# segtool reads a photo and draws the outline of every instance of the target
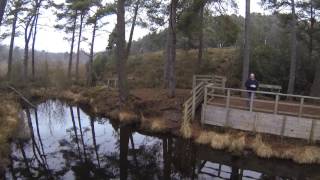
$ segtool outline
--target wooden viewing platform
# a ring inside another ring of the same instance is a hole
[[[240,89],[225,88],[223,87],[217,87],[213,84],[207,84],[204,89],[204,102],[202,106],[202,115],[201,119],[202,123],[212,125],[232,128],[242,130],[255,132],[272,134],[286,137],[306,139],[310,141],[320,140],[320,98],[305,96],[293,95],[278,93],[259,91],[254,92]],[[256,94],[250,98],[244,97],[241,94],[247,94],[250,92]]]

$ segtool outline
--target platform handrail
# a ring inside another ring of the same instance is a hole
[[[262,91],[252,91],[243,89],[229,88],[215,86],[214,84],[207,84],[206,87],[210,87],[216,89],[224,90],[228,90],[228,89],[232,91],[247,92],[251,92],[268,95],[275,95],[291,97],[302,98],[307,99],[320,100],[320,97],[306,96],[302,95],[290,94],[278,93],[274,92]]]
[[[270,105],[271,104],[274,106],[272,112],[275,114],[288,114],[300,117],[310,117],[320,119],[320,115],[315,115],[309,111],[309,113],[306,113],[306,108],[316,109],[320,111],[320,106],[310,104],[306,104],[306,100],[320,101],[320,97],[316,97],[297,95],[287,94],[270,92],[262,91],[253,91],[241,89],[230,88],[218,87],[213,84],[207,84],[205,87],[205,100],[206,98],[205,104],[209,104],[214,102],[214,98],[225,98],[225,103],[218,103],[218,104],[226,107],[227,109],[231,107],[230,102],[232,98],[235,99],[246,101],[249,105],[245,108],[251,112],[255,110],[266,112],[270,112],[270,109],[264,108],[266,107],[260,108],[254,108],[254,103],[257,102],[265,103]],[[241,94],[242,92],[251,93],[255,96],[245,97],[233,96],[232,92],[235,93]],[[286,111],[281,110],[280,105],[285,106],[293,107],[297,108],[296,111],[292,112],[288,110]],[[274,97],[274,100],[264,100],[260,98],[256,97],[256,96],[260,95],[264,96],[271,95]],[[288,97],[295,98],[299,101],[289,101],[291,102],[284,101],[280,101],[282,97]],[[245,107],[240,108],[242,109]]]

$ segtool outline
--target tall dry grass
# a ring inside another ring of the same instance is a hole
[[[203,130],[195,140],[196,143],[201,144],[208,145],[214,149],[226,150],[233,153],[242,153],[246,149],[250,149],[258,156],[264,158],[277,158],[291,160],[297,163],[304,164],[320,163],[320,147],[316,146],[307,145],[294,145],[285,143],[281,145],[273,145],[271,142],[264,140],[262,135],[258,134],[251,140],[248,140],[248,136],[243,132],[233,132],[219,133],[212,131]]]
[[[9,143],[8,140],[12,138],[14,135],[18,126],[19,122],[19,118],[18,114],[19,114],[20,107],[18,104],[11,100],[7,97],[2,97],[1,95],[0,99],[2,104],[0,107],[0,166],[1,164],[5,164],[7,163],[7,159],[10,149]]]
[[[159,133],[163,133],[167,132],[170,126],[168,125],[166,120],[164,118],[160,117],[146,117],[142,114],[141,113],[140,126],[141,128],[145,130],[147,130],[153,132]]]

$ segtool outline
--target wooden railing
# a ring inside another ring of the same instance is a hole
[[[262,91],[267,90],[271,92],[276,92],[280,93],[282,91],[282,87],[278,85],[264,84],[259,84],[259,90]]]
[[[183,105],[183,121],[188,122],[188,123],[192,121],[192,113],[193,115],[192,108],[193,110],[192,106],[193,105],[192,103],[192,98],[194,97],[190,96],[185,102]]]
[[[198,84],[202,82],[206,84],[211,83],[218,87],[226,87],[226,77],[222,76],[214,75],[194,75],[193,78],[193,86],[192,86],[193,88],[197,86]]]
[[[203,82],[199,83],[194,89],[193,87],[192,98],[192,120],[195,119],[195,115],[196,109],[197,109],[199,105],[201,105],[204,99],[204,90],[205,84],[206,83]]]
[[[104,82],[108,89],[109,88],[114,88],[114,89],[118,88],[118,78],[107,78],[109,79],[105,79]]]
[[[191,95],[186,101],[183,105],[183,118],[186,122],[190,122],[195,119],[195,117],[196,109],[201,105],[204,100],[204,89],[205,85],[210,83],[215,85],[219,87],[225,87],[226,83],[226,78],[222,76],[210,75],[194,75],[193,78],[193,88],[191,92]]]
[[[251,91],[239,89],[228,88],[218,87],[213,84],[208,84],[205,88],[205,99],[204,97],[205,104],[211,105],[215,105],[227,108],[231,108],[242,109],[251,111],[264,112],[269,113],[303,117],[316,119],[320,119],[320,98],[316,97],[286,94],[269,92],[261,91]],[[242,97],[243,92],[246,94],[252,93],[253,95],[250,97]],[[292,99],[289,101],[285,99]]]
[[[201,82],[192,90],[191,95],[183,105],[183,116],[185,121],[189,122],[195,118],[195,113],[198,106],[203,102],[204,98],[204,91],[205,83],[203,82]]]

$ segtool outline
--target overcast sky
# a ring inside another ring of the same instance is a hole
[[[66,34],[61,31],[55,30],[52,26],[56,24],[55,19],[56,19],[50,11],[42,12],[42,14],[39,18],[39,22],[40,26],[38,32],[36,44],[36,50],[42,50],[50,52],[68,52],[70,48],[70,42],[64,40]],[[115,15],[107,17],[101,21],[108,22],[110,23],[101,30],[97,32],[98,35],[96,39],[95,46],[95,50],[96,52],[105,50],[108,42],[109,33],[114,27],[116,20],[116,16]],[[134,33],[134,41],[149,33],[148,29],[144,29],[137,27]],[[258,3],[262,0],[251,0],[251,12],[263,12],[263,11]],[[240,15],[244,16],[245,12],[245,0],[236,0],[239,7],[238,11]],[[85,29],[84,36],[90,41],[91,37],[90,35],[91,31],[91,27],[87,25]],[[23,47],[24,45],[24,41],[21,37],[16,39],[15,44],[16,46]],[[88,52],[88,43],[84,42],[82,46],[82,49]],[[3,44],[9,44],[9,38],[0,43]],[[126,27],[128,39],[128,33],[129,27]],[[6,29],[2,28],[1,31],[2,32]],[[63,0],[55,0],[58,1],[63,2]]]

